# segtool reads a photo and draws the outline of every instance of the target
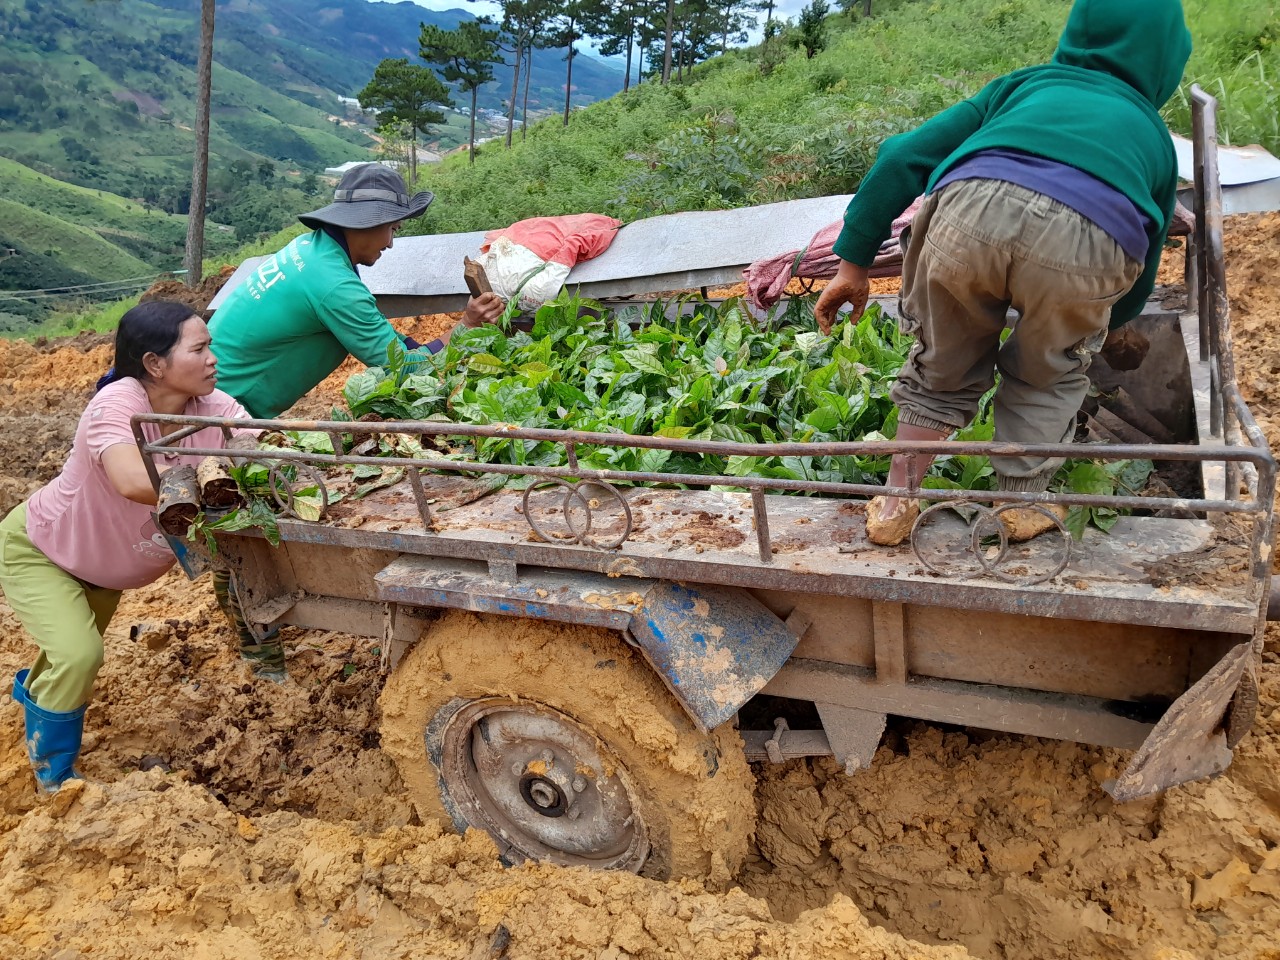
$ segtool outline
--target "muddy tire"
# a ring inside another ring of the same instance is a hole
[[[534,860],[628,870],[658,879],[692,876],[724,884],[744,858],[754,826],[753,778],[736,731],[727,723],[709,735],[698,730],[646,663],[615,633],[604,629],[451,612],[430,626],[389,678],[381,698],[383,747],[395,761],[420,817],[439,819],[461,831],[470,825],[490,833],[507,863]]]

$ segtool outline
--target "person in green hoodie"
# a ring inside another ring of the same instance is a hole
[[[818,326],[829,334],[839,308],[847,302],[858,317],[868,301],[868,268],[897,215],[921,192],[927,196],[905,238],[900,325],[917,339],[891,393],[899,409],[899,441],[941,440],[969,422],[1000,371],[994,402],[995,440],[1024,444],[1069,441],[1088,386],[1087,369],[1109,334],[1137,316],[1151,291],[1175,205],[1177,166],[1170,134],[1157,111],[1177,89],[1192,47],[1180,0],[1075,0],[1052,61],[1009,73],[911,131],[888,139],[845,213],[844,226],[833,249],[843,262],[816,305]],[[867,530],[870,541],[891,546],[906,539],[919,512],[918,502],[884,495],[867,504]],[[1043,491],[1062,461],[1028,456],[992,457],[1001,491]],[[1032,507],[1001,512],[1006,527],[1021,540],[1055,526],[1055,520]],[[888,485],[906,486],[908,460],[894,456]],[[1010,335],[1001,343],[1010,307],[1018,313]],[[917,480],[932,458],[916,457]]]
[[[358,266],[371,266],[390,248],[402,221],[422,215],[434,198],[428,190],[408,197],[402,176],[380,163],[366,163],[351,168],[342,178],[329,205],[298,218],[309,230],[261,263],[216,311],[209,327],[219,365],[221,388],[239,401],[254,418],[275,418],[331,373],[351,354],[369,367],[386,363],[388,346],[399,340],[407,350],[409,362],[444,348],[453,330],[425,346],[398,333],[378,309],[373,295],[358,273]],[[471,328],[498,319],[506,303],[494,293],[469,299],[460,324]]]

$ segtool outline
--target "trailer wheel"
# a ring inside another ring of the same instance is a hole
[[[727,723],[708,735],[698,730],[646,663],[613,631],[532,620],[449,613],[430,627],[389,678],[381,698],[383,748],[393,757],[420,817],[488,832],[509,864],[529,860],[627,870],[660,879],[691,876],[726,882],[744,858],[755,820],[752,777],[738,734]]]

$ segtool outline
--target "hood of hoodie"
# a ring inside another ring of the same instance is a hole
[[[1181,0],[1075,0],[1052,62],[1107,73],[1123,81],[1135,89],[1157,109],[1163,106],[1177,89],[1192,48],[1191,36],[1186,26]]]

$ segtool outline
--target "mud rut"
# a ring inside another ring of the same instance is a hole
[[[457,838],[434,821],[419,822],[391,763],[379,748],[377,663],[366,642],[342,635],[289,630],[289,685],[252,684],[238,662],[208,586],[175,574],[126,597],[108,635],[108,656],[88,718],[84,770],[94,782],[37,802],[21,746],[21,711],[0,694],[0,952],[10,957],[291,957],[851,957],[1276,958],[1280,916],[1280,633],[1268,642],[1259,717],[1226,776],[1118,808],[1098,788],[1125,760],[1118,752],[1042,740],[894,722],[871,770],[848,780],[826,760],[757,769],[758,830],[754,850],[737,877],[710,890],[698,884],[540,867],[502,869],[483,834]],[[5,511],[57,470],[91,385],[110,360],[105,338],[88,337],[52,344],[0,343],[0,508]],[[1273,444],[1280,447],[1280,296],[1280,214],[1230,219],[1226,237],[1239,368],[1246,394]],[[31,651],[8,607],[0,603],[0,677],[25,665]],[[323,413],[348,371],[340,371],[297,411]],[[422,318],[417,332],[429,335],[444,318]]]

